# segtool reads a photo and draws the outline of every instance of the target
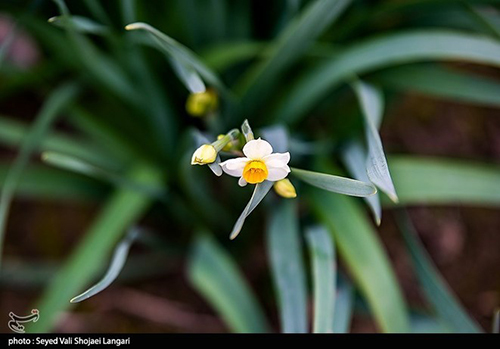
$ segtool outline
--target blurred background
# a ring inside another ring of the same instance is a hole
[[[368,66],[353,72],[384,92],[385,108],[380,134],[391,170],[392,156],[409,156],[436,161],[441,181],[420,197],[417,186],[433,178],[412,178],[416,193],[405,191],[405,171],[392,172],[401,207],[405,207],[425,250],[463,309],[482,331],[491,331],[495,309],[500,308],[500,112],[500,45],[500,5],[498,1],[330,1],[329,8],[340,8],[327,22],[312,22],[323,29],[305,39],[294,29],[315,1],[173,0],[143,2],[123,0],[101,1],[82,0],[67,2],[73,21],[64,21],[61,2],[1,0],[0,7],[0,177],[2,185],[3,239],[0,299],[0,330],[7,333],[8,312],[23,316],[41,304],[41,320],[50,312],[51,321],[36,330],[63,332],[234,332],[218,306],[212,304],[187,276],[195,231],[208,228],[235,264],[261,306],[272,332],[280,331],[281,323],[266,244],[267,208],[259,207],[248,219],[239,238],[229,242],[227,235],[252,193],[249,188],[240,190],[232,179],[218,180],[208,169],[188,166],[194,146],[189,133],[196,128],[214,137],[242,124],[238,112],[249,120],[254,130],[279,123],[286,126],[298,149],[306,149],[299,159],[326,147],[330,159],[342,168],[338,149],[346,141],[363,133],[363,119],[351,87],[344,81],[321,92],[307,112],[287,118],[278,116],[291,99],[298,100],[294,88],[319,66],[324,66],[357,45]],[[137,21],[148,23],[189,49],[219,76],[225,86],[238,97],[254,81],[253,97],[240,104],[224,98],[224,92],[203,76],[207,86],[216,89],[219,99],[217,111],[205,109],[200,116],[185,108],[190,93],[175,67],[175,56],[166,56],[143,33],[124,30],[125,25]],[[369,221],[381,243],[411,315],[436,314],[435,306],[423,289],[397,222],[394,205],[383,204],[381,225]],[[118,279],[96,296],[69,308],[69,299],[88,288],[106,272],[114,247],[129,227],[140,226],[142,236],[134,243]],[[349,332],[375,332],[383,330],[355,281]],[[418,32],[432,48],[415,49],[415,55],[383,63],[384,55],[411,49],[413,37],[393,41],[389,49],[381,45],[393,35]],[[41,160],[41,153],[49,151],[68,154],[94,166],[80,171]],[[283,66],[268,85],[258,85],[249,72],[268,69],[274,64]],[[305,189],[298,183],[297,214],[303,221],[311,221]],[[351,262],[339,258],[339,272],[349,278]],[[439,331],[442,327],[430,325],[434,317],[421,323],[423,331]],[[440,183],[457,184],[439,199]],[[370,50],[369,40],[379,40],[381,49]],[[312,295],[307,296],[307,314],[312,317]],[[272,192],[266,205],[271,206],[280,198]],[[127,187],[133,180],[143,186],[136,191]],[[450,33],[449,53],[442,35]],[[270,59],[283,48],[282,61]],[[83,272],[80,279],[68,277]]]

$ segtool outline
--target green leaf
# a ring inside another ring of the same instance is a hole
[[[70,304],[68,300],[88,283],[105,263],[106,259],[112,248],[122,236],[125,230],[142,217],[151,203],[150,198],[141,193],[124,188],[116,191],[105,203],[101,211],[83,238],[62,268],[52,280],[35,307],[44,315],[38,322],[30,326],[30,330],[37,333],[49,331],[55,324],[62,311],[68,308]],[[158,171],[148,166],[137,164],[129,173],[129,179],[144,184],[161,186],[161,177]]]
[[[257,333],[267,332],[269,328],[267,321],[255,297],[243,278],[235,263],[231,258],[216,242],[213,238],[206,234],[199,234],[193,244],[188,266],[188,278],[195,289],[202,294],[221,316],[232,332]]]
[[[416,275],[422,286],[428,300],[433,306],[438,315],[457,332],[464,333],[475,333],[482,332],[478,325],[472,318],[468,316],[465,310],[460,304],[430,259],[421,243],[408,215],[400,211],[397,216],[398,224],[402,233],[411,257]]]
[[[172,67],[181,81],[182,81],[188,90],[192,93],[198,93],[205,92],[206,88],[204,82],[195,70],[188,66],[175,59],[170,59]]]
[[[307,322],[307,301],[306,278],[303,261],[303,256],[297,216],[297,204],[292,200],[281,200],[272,211],[269,224],[266,230],[266,237],[268,257],[270,263],[275,292],[279,307],[281,330],[284,333],[306,333],[308,325]]]
[[[363,197],[375,194],[377,191],[375,187],[369,183],[363,182],[348,178],[322,173],[294,168],[291,168],[291,174],[301,180],[313,186],[329,191],[346,195]]]
[[[410,318],[411,324],[411,333],[426,333],[424,334],[433,333],[452,333],[451,329],[439,319],[429,316],[418,314],[412,314]]]
[[[337,274],[338,278],[337,283],[337,289],[336,293],[334,309],[335,309],[333,323],[333,333],[348,333],[350,326],[353,312],[354,302],[354,291],[352,285],[349,280],[345,277],[343,277],[339,274]]]
[[[3,243],[7,219],[9,212],[11,202],[13,198],[22,173],[29,161],[31,155],[39,145],[46,132],[48,131],[56,118],[60,113],[75,97],[78,91],[77,85],[66,85],[61,86],[52,93],[44,104],[29,132],[24,139],[18,154],[4,180],[0,197],[0,266],[3,249]]]
[[[72,22],[64,20],[65,27],[69,39],[70,49],[75,51],[79,63],[84,66],[93,79],[100,84],[107,87],[119,96],[125,101],[127,101],[134,105],[140,105],[140,100],[139,95],[128,77],[118,64],[109,57],[101,53],[97,48],[90,40],[75,29]],[[63,0],[54,0],[62,14],[61,18],[69,18],[71,15]],[[66,51],[69,48],[65,47]]]
[[[93,34],[100,35],[107,34],[109,31],[107,27],[93,20],[86,17],[74,15],[69,17],[59,16],[52,17],[47,21],[52,24],[64,28],[69,24],[65,22],[69,20],[70,24],[77,32],[85,34]]]
[[[230,234],[230,239],[232,240],[236,238],[239,234],[244,224],[245,220],[264,198],[272,187],[275,182],[268,181],[264,181],[264,182],[256,184],[252,195],[247,205],[236,222]]]
[[[451,205],[464,204],[469,205],[496,206],[500,205],[500,192],[494,188],[500,188],[500,166],[469,161],[452,160],[444,158],[439,158],[408,156],[394,156],[389,158],[395,186],[399,194],[400,204],[405,205],[441,205],[446,204]]]
[[[183,66],[192,68],[195,71],[210,84],[217,88],[220,92],[227,93],[227,89],[219,79],[215,73],[209,68],[187,48],[170,37],[151,26],[145,23],[137,22],[126,26],[126,30],[144,30],[150,34],[159,48],[171,58],[178,61]]]
[[[327,230],[322,227],[313,227],[306,230],[306,241],[308,242],[312,264],[313,285],[314,293],[314,308],[313,333],[334,333],[334,314],[336,282],[336,271],[335,250],[333,241]]]
[[[271,90],[276,83],[281,74],[306,52],[309,47],[321,33],[337,19],[352,1],[348,0],[319,0],[312,3],[296,18],[286,27],[277,39],[275,43],[271,43],[266,49],[268,52],[268,58],[256,64],[255,67],[251,68],[243,79],[243,83],[238,89],[244,93],[241,101],[242,109],[247,115],[251,115],[261,101]]]
[[[368,154],[366,162],[366,169],[369,180],[373,183],[390,197],[395,202],[399,201],[392,181],[382,143],[378,130],[380,124],[382,120],[384,103],[382,93],[374,87],[356,79],[352,84],[355,91],[365,119],[365,135],[368,147]]]
[[[118,276],[125,265],[130,247],[135,240],[138,233],[136,229],[131,229],[123,239],[119,243],[115,249],[107,272],[101,280],[93,286],[77,296],[71,299],[69,303],[77,303],[85,300],[97,294],[107,288]]]
[[[60,200],[72,202],[87,201],[93,201],[101,199],[109,191],[108,187],[92,179],[86,178],[79,175],[43,166],[38,166],[30,165],[25,168],[19,178],[16,190],[16,196],[26,198],[53,201],[58,201]],[[6,177],[10,166],[0,162],[0,183],[4,183]]]
[[[105,180],[117,186],[122,186],[134,190],[139,191],[153,198],[164,200],[165,198],[165,194],[164,190],[159,190],[158,188],[143,184],[136,183],[131,181],[127,178],[119,174],[108,171],[88,163],[77,158],[60,153],[52,152],[44,152],[42,155],[42,160],[46,163],[64,169],[86,175],[93,178]]]
[[[343,148],[341,154],[342,160],[348,170],[354,178],[360,181],[368,183],[370,182],[366,168],[366,162],[367,156],[366,151],[360,141],[356,140],[357,141],[352,141]],[[376,192],[374,195],[368,196],[363,198],[371,210],[377,225],[381,223],[382,212],[379,195]]]
[[[363,211],[355,200],[344,195],[335,194],[311,188],[310,195],[306,196],[310,205],[320,221],[327,227],[332,234],[338,248],[340,255],[344,260],[358,286],[367,300],[371,310],[380,328],[386,332],[409,332],[409,320],[406,305],[387,256],[381,243]]]
[[[287,95],[271,117],[289,124],[297,121],[336,87],[346,80],[351,78],[353,74],[358,75],[378,69],[394,65],[413,62],[434,60],[447,61],[458,61],[500,66],[500,43],[490,38],[472,34],[447,31],[428,30],[390,34],[369,39],[345,49],[333,58],[316,67],[302,78]]]
[[[120,161],[110,155],[106,151],[85,139],[79,139],[75,136],[69,136],[58,132],[50,131],[40,140],[37,151],[47,151],[64,152],[68,154],[102,166],[112,167],[121,167]],[[0,116],[0,143],[11,148],[19,148],[29,131],[29,125],[18,121],[10,117],[4,117]]]
[[[387,87],[410,91],[463,103],[470,103],[480,105],[495,107],[500,107],[500,83],[496,80],[465,72],[436,65],[425,64],[427,65],[415,65],[391,68],[375,75],[374,79]]]

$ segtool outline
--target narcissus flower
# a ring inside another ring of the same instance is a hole
[[[288,163],[290,159],[290,155],[288,152],[284,153],[274,153],[271,145],[266,141],[259,139],[255,140],[251,140],[245,144],[242,150],[245,156],[225,161],[220,163],[223,171],[232,176],[240,178],[238,182],[239,186],[244,186],[248,183],[253,184],[261,183],[265,180],[272,181],[277,181],[283,179],[290,173],[290,169]]]

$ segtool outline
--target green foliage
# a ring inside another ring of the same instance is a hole
[[[109,1],[85,1],[21,2],[7,0],[0,3],[0,10],[15,18],[14,29],[0,41],[0,145],[16,154],[13,160],[0,161],[0,263],[3,258],[2,245],[12,243],[8,215],[13,199],[30,198],[34,205],[48,201],[93,203],[98,209],[93,220],[67,257],[48,268],[29,265],[22,268],[38,280],[50,273],[34,306],[44,315],[28,329],[35,332],[52,331],[73,297],[94,284],[76,300],[98,295],[118,277],[124,265],[137,263],[125,232],[139,224],[153,225],[187,264],[186,273],[192,287],[216,311],[231,332],[349,332],[356,295],[362,298],[381,332],[471,332],[482,331],[454,297],[414,235],[402,228],[418,279],[433,314],[417,314],[409,309],[378,233],[361,204],[366,203],[378,227],[382,220],[382,204],[389,212],[399,206],[424,205],[467,205],[499,207],[500,169],[497,165],[468,160],[389,154],[379,133],[385,111],[408,91],[457,102],[499,108],[499,79],[475,72],[478,65],[500,68],[500,15],[497,1],[377,1],[323,0],[254,2],[249,0]],[[262,136],[278,153],[290,152],[290,176],[298,195],[292,200],[274,194],[270,180],[243,189],[222,172],[221,160],[240,155],[245,142]],[[265,235],[268,273],[275,292],[270,305],[264,290],[247,281],[245,258]],[[191,155],[200,145],[212,143],[236,127],[242,129],[208,166],[190,166]],[[19,66],[10,50],[25,34],[32,38],[40,57],[35,65]],[[211,92],[211,107],[202,115],[189,115],[188,98]],[[172,251],[155,243],[153,247],[168,255]],[[95,285],[96,278],[107,269],[108,273]],[[40,260],[54,262],[40,252]],[[267,300],[263,309],[257,299]],[[314,305],[310,319],[308,304]],[[269,322],[277,317],[279,326]]]

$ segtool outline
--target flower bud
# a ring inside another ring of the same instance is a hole
[[[218,99],[216,93],[210,89],[203,92],[195,93],[191,93],[188,98],[186,102],[186,111],[191,115],[197,117],[201,117],[217,109],[218,103]]]
[[[273,186],[274,189],[277,194],[285,198],[294,198],[297,196],[295,188],[291,182],[287,177],[283,179],[275,182]]]
[[[191,160],[191,164],[194,165],[198,164],[199,165],[209,164],[215,162],[218,153],[214,146],[210,144],[205,144],[201,146],[193,153],[193,155]]]

